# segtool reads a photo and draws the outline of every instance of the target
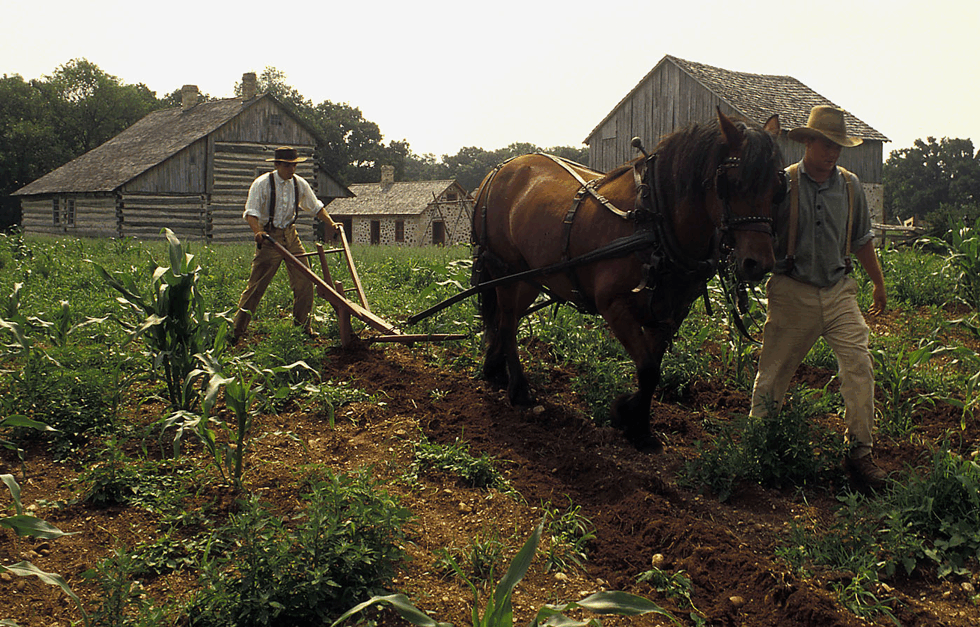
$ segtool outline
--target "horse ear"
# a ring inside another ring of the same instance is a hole
[[[767,120],[764,126],[764,130],[768,132],[776,138],[778,139],[781,129],[779,118],[778,114],[774,114]]]
[[[743,143],[744,137],[742,132],[722,111],[720,106],[716,106],[720,127],[726,142],[731,148],[736,149]]]

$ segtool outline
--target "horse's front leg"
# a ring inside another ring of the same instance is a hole
[[[636,367],[638,383],[637,392],[616,398],[611,408],[611,421],[614,426],[622,430],[628,441],[641,451],[657,453],[663,451],[663,442],[650,429],[650,408],[654,392],[659,382],[662,359],[668,345],[668,334],[662,329],[642,327],[639,317],[633,314],[627,303],[612,306],[603,316],[613,332],[629,353]]]

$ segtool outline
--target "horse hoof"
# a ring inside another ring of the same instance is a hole
[[[610,423],[612,427],[621,430],[625,430],[627,426],[627,421],[625,417],[626,408],[625,407],[629,400],[629,395],[622,395],[613,401],[610,410]]]
[[[533,408],[537,403],[535,398],[527,393],[522,394],[518,394],[510,398],[510,402],[513,407],[528,409]]]
[[[651,434],[646,434],[640,437],[630,438],[631,442],[636,449],[642,453],[649,454],[661,454],[664,450],[664,445],[660,438]]]

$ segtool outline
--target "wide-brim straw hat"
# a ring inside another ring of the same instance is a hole
[[[788,132],[788,137],[793,140],[802,143],[808,138],[825,138],[843,147],[854,147],[859,145],[863,142],[862,138],[849,137],[846,132],[846,127],[843,110],[831,106],[821,105],[812,108],[806,126],[793,129]]]
[[[274,157],[265,160],[269,161],[291,163],[299,163],[307,160],[307,157],[302,157],[298,156],[298,151],[294,148],[286,146],[275,149]]]

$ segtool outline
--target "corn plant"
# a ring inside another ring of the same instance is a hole
[[[564,614],[572,609],[584,609],[599,614],[613,614],[628,616],[655,613],[668,618],[678,625],[682,624],[668,612],[647,599],[619,591],[607,591],[593,594],[579,601],[553,605],[546,605],[539,609],[531,623],[531,627],[586,627],[600,624],[595,618],[585,622],[571,619]],[[539,545],[544,525],[543,521],[536,528],[515,557],[505,575],[491,592],[481,616],[478,587],[458,571],[473,592],[472,627],[513,627],[514,621],[512,599],[514,589],[527,573]],[[347,611],[330,626],[335,627],[354,615],[373,606],[390,606],[405,620],[420,627],[451,627],[451,624],[435,620],[414,606],[406,596],[401,594],[375,596]]]
[[[917,408],[925,404],[931,405],[935,402],[932,395],[919,393],[916,389],[916,371],[935,357],[947,353],[948,349],[944,348],[932,340],[925,340],[917,346],[908,349],[905,344],[901,344],[891,351],[873,347],[870,352],[873,358],[877,385],[884,393],[876,407],[885,429],[896,434],[907,434],[913,427],[913,417]]]
[[[938,243],[942,243],[949,256],[946,260],[947,267],[955,274],[959,295],[964,302],[975,310],[980,309],[980,219],[972,226],[967,226],[961,218],[947,234],[948,241],[938,240],[932,240]]]
[[[189,432],[194,434],[210,454],[223,479],[231,481],[236,488],[241,489],[244,465],[251,439],[253,420],[262,407],[276,399],[283,398],[300,389],[309,389],[305,382],[294,384],[276,384],[282,374],[299,370],[316,373],[303,361],[286,366],[261,369],[242,355],[225,364],[212,351],[197,356],[203,366],[188,374],[188,384],[207,376],[207,381],[201,414],[179,409],[162,422],[163,430],[176,426],[177,433],[174,443],[174,453],[178,455],[183,433]],[[235,418],[234,424],[212,416],[222,390],[226,407],[232,410]]]
[[[206,309],[198,285],[199,266],[192,265],[194,258],[169,228],[164,230],[168,243],[170,267],[153,264],[149,290],[143,291],[132,274],[111,273],[98,264],[91,262],[96,271],[108,285],[121,294],[117,300],[141,321],[137,324],[123,323],[131,333],[129,342],[141,338],[149,350],[152,358],[152,369],[155,373],[162,368],[170,404],[174,410],[189,410],[198,399],[198,394],[189,384],[189,376],[196,367],[196,355],[209,349],[224,350],[229,327],[221,314],[213,314]]]
[[[0,475],[0,479],[7,487],[11,495],[15,509],[15,515],[0,517],[0,527],[6,527],[12,530],[19,536],[27,536],[45,539],[56,539],[67,534],[44,520],[25,514],[21,499],[21,490],[19,484],[11,474]],[[57,574],[43,571],[29,561],[22,561],[14,564],[0,564],[0,573],[8,572],[17,576],[36,576],[44,583],[58,587],[77,604],[87,626],[89,624],[88,617],[79,598],[72,590],[63,577]],[[14,624],[5,620],[3,624]]]

